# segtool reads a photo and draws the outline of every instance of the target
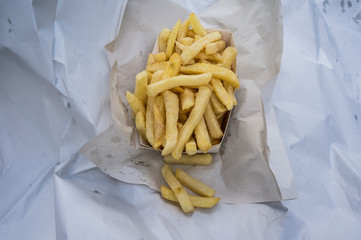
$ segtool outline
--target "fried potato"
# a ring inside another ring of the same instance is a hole
[[[184,110],[188,109],[194,106],[195,101],[194,99],[194,95],[193,91],[189,88],[184,88],[184,92],[180,94],[180,97],[181,109]]]
[[[181,56],[181,60],[182,64],[186,64],[198,54],[207,44],[221,39],[222,35],[218,32],[214,32],[209,34],[208,34],[203,37],[197,41],[196,41],[185,49],[180,56]]]
[[[190,46],[192,43],[193,45],[194,39],[195,38],[185,37],[180,40],[178,40],[178,42],[186,46]]]
[[[197,54],[194,58],[194,59],[207,60],[215,60],[214,56],[212,55],[207,54],[203,52],[201,52]]]
[[[219,100],[227,109],[227,110],[231,110],[233,107],[233,96],[229,95],[228,93],[223,86],[222,82],[218,79],[214,78],[212,78],[210,82],[210,83],[214,88],[215,89],[214,91],[216,95]]]
[[[194,38],[195,34],[194,30],[193,29],[189,29],[187,35],[187,37]]]
[[[197,146],[195,140],[191,137],[188,142],[187,142],[185,146],[185,150],[187,154],[188,155],[192,155],[196,154],[197,150]]]
[[[192,28],[196,34],[201,36],[202,37],[203,37],[208,34],[207,33],[206,31],[200,22],[200,21],[196,15],[197,14],[191,13],[188,19],[189,19],[189,22]]]
[[[172,88],[171,91],[175,93],[183,93],[184,92],[183,88],[179,87],[174,87],[176,88]]]
[[[140,99],[139,99],[134,95],[128,91],[126,93],[127,100],[134,114],[136,114],[140,111],[144,113],[145,115],[145,107],[141,101]]]
[[[164,72],[164,70],[159,70],[157,71],[152,74],[152,78],[150,82],[150,83],[154,83],[160,81],[162,78],[162,76]]]
[[[146,93],[147,84],[148,80],[148,75],[146,71],[142,71],[136,75],[135,82],[136,80],[134,96],[135,95],[143,104],[144,105],[146,105],[147,98]]]
[[[211,72],[214,78],[218,78],[228,83],[238,89],[240,85],[239,81],[235,73],[228,69],[223,67],[211,64],[201,63],[195,63],[195,64],[187,66],[181,66],[180,71],[181,73],[188,74],[197,74]]]
[[[153,114],[153,107],[155,98],[153,97],[148,97],[147,103],[146,116],[146,136],[147,140],[150,145],[154,146],[155,138],[154,133]]]
[[[178,35],[177,37],[177,41],[180,41],[187,36],[188,31],[189,27],[189,21],[188,19],[184,21],[181,25],[179,29]]]
[[[168,62],[164,61],[165,62],[155,62],[149,65],[148,69],[146,70],[148,71],[152,73],[153,73],[160,70],[164,70],[166,67]]]
[[[155,99],[153,107],[153,113],[154,119],[153,123],[154,127],[154,133],[155,139],[153,148],[159,148],[163,143],[163,142],[165,135],[166,130],[165,121],[166,116],[165,115],[165,107],[164,100],[162,95],[158,95]]]
[[[204,197],[189,195],[191,201],[194,207],[205,208],[211,208],[214,206],[219,202],[220,198],[208,197]],[[161,191],[162,197],[166,199],[174,202],[178,202],[178,201],[173,191],[169,188],[162,185],[161,187]]]
[[[170,32],[170,30],[166,28],[163,28],[160,34],[159,33],[158,42],[158,46],[159,52],[165,52],[167,47],[167,43]]]
[[[167,47],[165,51],[165,52],[167,59],[171,56],[173,52],[176,39],[178,35],[179,29],[181,24],[181,20],[179,19],[175,25],[173,27],[169,35],[167,43]]]
[[[205,74],[193,75],[182,75],[164,79],[155,83],[151,83],[151,84],[147,86],[147,95],[150,96],[156,96],[157,94],[166,90],[173,89],[171,88],[182,86],[191,87],[203,85],[208,83],[212,77],[212,73],[203,73]]]
[[[215,54],[215,53],[223,51],[225,47],[225,41],[221,40],[211,43],[207,44],[205,47],[205,53],[208,54]]]
[[[198,148],[204,153],[207,153],[208,151],[212,146],[207,127],[203,116],[197,125],[194,131],[195,136]]]
[[[149,70],[152,64],[155,63],[155,59],[153,54],[149,53],[151,54],[148,54],[147,64],[146,67],[146,71],[151,71]]]
[[[209,134],[211,138],[216,139],[221,138],[223,135],[223,133],[218,122],[215,114],[212,108],[210,103],[208,103],[205,111],[204,116],[208,130]]]
[[[162,79],[164,79],[168,78],[173,77],[179,74],[179,72],[181,64],[180,55],[177,53],[173,53],[169,59],[169,60],[165,68],[164,72],[162,76]]]
[[[237,54],[237,49],[234,47],[228,47],[223,51],[221,60],[219,64],[221,66],[225,68],[230,69]]]
[[[165,164],[162,169],[161,171],[164,178],[167,183],[170,187],[174,193],[184,213],[189,213],[195,210],[192,203],[187,192],[186,191],[174,175],[169,165]]]
[[[230,96],[233,96],[233,105],[235,106],[237,105],[237,101],[235,95],[235,90],[233,86],[229,84],[224,82],[223,84],[227,92]]]
[[[212,162],[212,155],[208,154],[197,154],[192,156],[188,155],[182,155],[181,158],[177,159],[173,158],[172,154],[164,156],[164,162],[166,163],[173,164],[186,165],[203,166],[207,166],[211,164]]]
[[[181,43],[177,41],[176,44],[176,45],[181,51],[185,51],[188,47],[189,46],[184,45]]]
[[[154,58],[156,62],[161,62],[166,61],[166,56],[164,52],[161,52],[154,54]]]
[[[213,197],[215,190],[211,188],[202,182],[195,178],[189,175],[185,172],[180,169],[176,169],[175,175],[177,179],[181,182],[181,184],[188,188],[194,192],[197,193],[202,196],[209,197]]]
[[[176,144],[178,137],[177,121],[178,121],[179,102],[178,97],[177,95],[169,91],[165,91],[163,94],[164,101],[165,105],[166,115],[166,131],[164,149],[163,147],[162,156],[164,156],[170,154],[174,148]]]
[[[195,42],[201,39],[202,37],[201,36],[196,34],[194,37],[194,42]]]
[[[180,132],[179,131],[178,141],[175,147],[172,152],[172,156],[178,160],[181,156],[182,152],[186,143],[192,134],[195,128],[206,110],[211,94],[211,90],[205,86],[201,86],[198,91],[194,106],[187,120],[184,124]]]
[[[214,111],[217,116],[220,114],[224,114],[227,110],[214,93],[213,92],[210,100],[212,107]]]
[[[141,111],[139,111],[136,115],[135,121],[136,127],[138,131],[145,140],[146,138],[146,129],[145,114]]]

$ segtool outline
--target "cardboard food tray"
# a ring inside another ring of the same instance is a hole
[[[221,127],[223,133],[224,133],[222,138],[219,144],[213,145],[208,151],[208,153],[218,153],[226,135],[227,130],[232,110],[231,111],[227,111]],[[235,47],[235,43],[234,40],[233,33],[227,30],[209,29],[207,29],[208,34],[209,33],[213,32],[218,31],[222,34],[222,38],[226,43],[226,47],[230,46]],[[140,148],[157,151],[161,151],[162,150],[157,150],[152,147],[146,140],[142,138],[142,137],[138,132],[139,136],[139,140]],[[158,39],[157,37],[152,53],[154,54],[159,52],[158,45]],[[236,74],[237,74],[237,70],[236,57],[232,65],[232,69],[231,70]],[[198,150],[197,149],[197,153],[203,153],[202,151]]]

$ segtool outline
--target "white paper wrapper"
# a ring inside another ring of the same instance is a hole
[[[199,16],[205,27],[217,29],[229,29],[234,33],[235,43],[238,50],[237,63],[238,74],[241,84],[240,89],[236,91],[238,105],[234,108],[222,146],[218,154],[213,154],[213,162],[211,166],[201,167],[177,166],[211,186],[215,189],[222,202],[231,203],[246,203],[284,200],[297,197],[293,181],[293,176],[279,135],[276,121],[271,108],[267,103],[263,106],[259,87],[276,76],[279,70],[282,51],[282,21],[279,3],[271,4],[266,1],[255,2],[247,1],[241,4],[234,1],[234,12],[222,11],[222,4],[216,4]],[[111,66],[110,93],[114,123],[109,129],[87,143],[80,151],[106,173],[115,178],[125,182],[136,184],[144,184],[159,191],[160,186],[165,183],[161,176],[160,172],[163,162],[159,152],[140,149],[138,136],[125,96],[126,90],[134,91],[135,75],[144,69],[148,53],[151,52],[157,35],[163,27],[171,28],[178,18],[186,19],[189,13],[182,8],[168,9],[166,14],[155,0],[140,5],[136,2],[132,3],[132,7],[138,7],[138,11],[129,10],[125,12],[123,23],[117,38],[106,47],[108,51],[108,59]],[[266,95],[270,96],[273,91],[266,91]],[[269,115],[265,119],[265,112]]]

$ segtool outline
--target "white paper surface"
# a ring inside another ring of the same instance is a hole
[[[144,186],[124,183],[106,175],[87,159],[76,153],[84,143],[109,127],[111,118],[108,90],[109,76],[98,72],[109,73],[103,46],[115,37],[125,9],[125,2],[115,1],[19,1],[0,1],[0,187],[2,195],[0,203],[0,239],[182,239],[300,239],[358,239],[361,234],[361,223],[360,194],[361,184],[360,147],[361,143],[360,76],[359,64],[361,53],[360,19],[361,3],[357,1],[283,1],[284,51],[280,73],[269,103],[274,106],[278,124],[288,157],[294,173],[299,197],[293,201],[252,204],[220,204],[213,210],[197,210],[191,217],[180,214],[179,208],[160,199],[157,192]],[[59,74],[54,72],[53,55],[59,55],[66,71],[62,72],[63,88],[72,93],[69,98],[60,94],[60,80],[56,88],[54,80]],[[191,9],[200,11],[208,8],[213,3],[208,1],[184,2]],[[53,46],[63,43],[63,48],[55,47],[57,52],[53,54]],[[67,45],[76,46],[74,51],[66,51]],[[80,102],[83,97],[90,101],[96,100],[90,104]],[[225,4],[230,14],[233,6]]]

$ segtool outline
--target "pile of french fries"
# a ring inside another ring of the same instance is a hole
[[[206,154],[213,145],[219,144],[224,134],[221,127],[226,113],[231,110],[237,103],[234,93],[240,85],[238,78],[232,69],[237,53],[236,48],[227,45],[219,31],[206,31],[196,15],[192,13],[182,24],[180,19],[170,30],[164,27],[158,37],[158,53],[148,55],[148,60],[145,70],[136,75],[136,84],[134,93],[127,91],[126,96],[133,113],[135,120],[136,127],[141,136],[145,140],[156,150],[161,150],[161,153],[169,163],[188,161],[183,152],[190,156],[195,155],[198,150]],[[168,183],[174,192],[180,184],[173,187]],[[162,187],[164,193],[169,190]]]

